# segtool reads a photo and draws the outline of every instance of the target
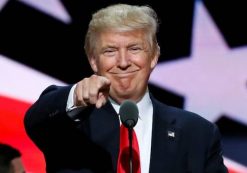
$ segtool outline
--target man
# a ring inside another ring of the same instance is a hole
[[[204,173],[223,173],[227,171],[223,163],[219,131],[215,125],[195,114],[162,104],[149,93],[148,86],[149,77],[157,62],[160,52],[156,37],[158,25],[156,12],[148,6],[137,6],[118,4],[101,9],[94,14],[90,22],[85,41],[85,50],[91,67],[94,72],[92,76],[83,79],[73,86],[51,86],[44,90],[37,102],[27,111],[25,118],[25,125],[27,133],[44,154],[46,160],[47,172],[71,172],[92,173],[119,172],[120,135],[119,106],[126,100],[136,101],[139,111],[139,119],[134,129],[138,140],[140,153],[139,170],[143,173],[181,173],[185,172]]]
[[[24,166],[21,159],[21,155],[20,151],[15,148],[14,148],[11,146],[6,144],[0,143],[0,173],[25,173],[25,171]]]

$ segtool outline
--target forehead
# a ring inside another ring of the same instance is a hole
[[[99,42],[98,43],[102,46],[104,46],[108,44],[143,44],[147,41],[145,33],[143,30],[135,30],[133,31],[127,31],[123,32],[113,31],[106,31],[101,33],[98,38],[99,38]]]

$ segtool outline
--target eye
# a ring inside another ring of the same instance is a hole
[[[129,51],[135,54],[140,52],[142,49],[141,47],[137,46],[133,46],[129,48]]]
[[[103,51],[104,56],[114,56],[116,53],[116,49],[110,48],[106,49]]]

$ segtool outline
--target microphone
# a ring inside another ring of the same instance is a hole
[[[138,108],[136,104],[136,103],[130,100],[126,100],[120,105],[119,116],[120,114],[120,119],[123,125],[127,128],[128,128],[129,144],[129,173],[132,173],[133,171],[133,156],[132,145],[133,127],[137,124],[139,111],[138,112]]]
[[[120,106],[119,115],[120,113],[120,119],[123,125],[127,128],[132,128],[137,124],[139,111],[138,110],[136,103],[130,100],[125,100]]]

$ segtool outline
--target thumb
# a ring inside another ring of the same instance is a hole
[[[95,105],[97,107],[95,108],[100,108],[104,105],[106,104],[109,94],[109,92],[100,92],[98,96],[98,98]]]

